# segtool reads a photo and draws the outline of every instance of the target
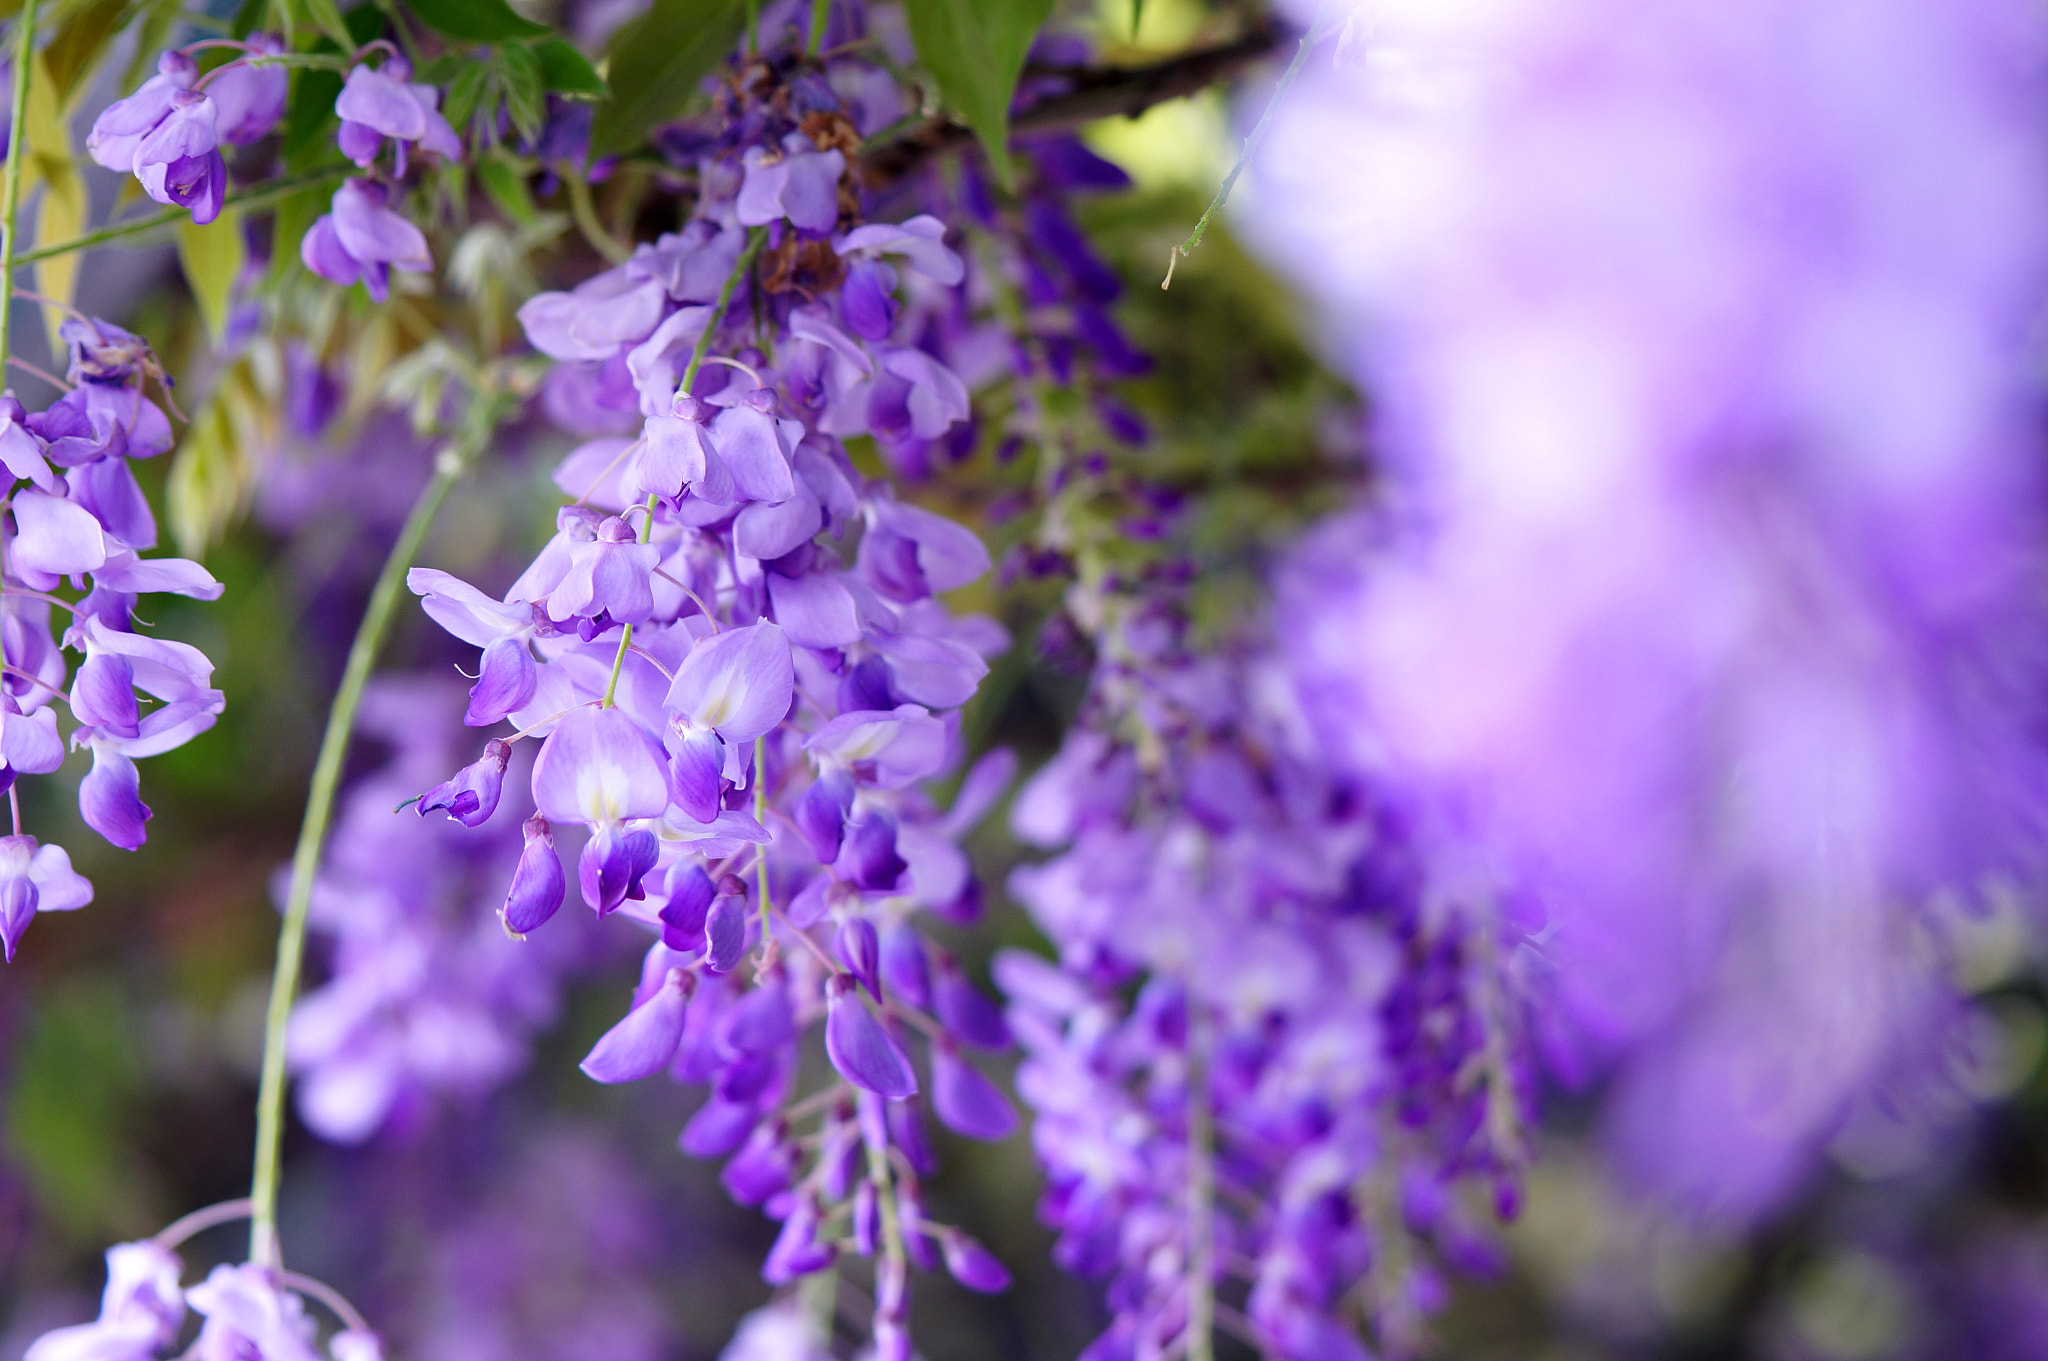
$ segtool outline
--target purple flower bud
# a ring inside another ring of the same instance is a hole
[[[137,850],[147,839],[144,825],[153,813],[139,798],[139,776],[133,760],[102,742],[93,743],[93,767],[80,783],[79,798],[80,813],[87,825],[118,848]]]
[[[938,976],[934,990],[935,1012],[947,1029],[969,1044],[988,1050],[1002,1050],[1011,1044],[1011,1036],[1000,1009],[968,979],[950,954],[942,951],[938,953]]]
[[[1011,1285],[1011,1275],[999,1261],[976,1241],[958,1230],[949,1229],[941,1232],[939,1240],[947,1270],[959,1283],[981,1293],[1001,1293]]]
[[[634,530],[619,516],[601,521],[595,540],[574,546],[568,570],[549,597],[550,614],[558,621],[603,616],[620,623],[641,623],[653,613],[652,574],[661,556],[654,546],[638,543]]]
[[[835,937],[835,947],[841,961],[866,988],[872,998],[879,1004],[881,1000],[879,969],[879,940],[874,926],[864,918],[850,918],[840,924]]]
[[[623,831],[610,822],[598,827],[585,845],[579,859],[579,887],[585,902],[601,917],[609,915],[628,899],[644,899],[643,877],[656,866],[660,845],[651,830]]]
[[[943,1037],[932,1049],[932,1097],[934,1109],[941,1122],[959,1134],[991,1142],[1008,1138],[1019,1124],[1015,1111],[1001,1091],[985,1076],[962,1058],[950,1037]]]
[[[880,972],[887,985],[912,1006],[929,1011],[932,1004],[926,953],[922,936],[907,923],[898,923],[883,936],[880,946]]]
[[[670,949],[685,953],[703,949],[706,943],[706,920],[715,892],[712,882],[703,869],[696,864],[685,861],[676,863],[669,871],[665,885],[668,899],[658,916],[663,925],[662,940]]]
[[[463,722],[470,726],[492,726],[531,701],[538,682],[538,668],[524,641],[516,637],[507,636],[494,639],[486,645],[482,654],[477,681],[469,692],[469,703]]]
[[[709,728],[694,727],[684,730],[672,724],[669,731],[669,755],[668,770],[674,802],[699,823],[713,822],[720,813],[725,752],[725,743]]]
[[[784,1223],[783,1228],[764,1261],[762,1276],[769,1284],[779,1285],[831,1265],[836,1255],[834,1244],[817,1240],[819,1218],[816,1204],[807,1198],[799,1201]]]
[[[756,1206],[790,1187],[798,1161],[798,1152],[788,1141],[786,1128],[780,1119],[761,1123],[721,1171],[720,1180],[736,1204]]]
[[[904,1247],[909,1260],[921,1270],[932,1271],[939,1266],[938,1256],[926,1231],[921,1194],[914,1179],[902,1179],[897,1182],[895,1199]]]
[[[893,817],[879,807],[851,823],[837,866],[843,877],[865,891],[892,892],[898,889],[901,878],[908,866],[898,853],[896,842],[897,827]]]
[[[830,980],[826,1041],[827,1054],[837,1070],[852,1083],[891,1100],[903,1100],[918,1091],[915,1075],[902,1049],[853,993],[857,985],[849,975],[836,975]]]
[[[166,116],[136,146],[133,171],[148,196],[161,204],[191,209],[195,224],[210,224],[218,215],[225,198],[226,170],[218,145],[215,104],[206,95],[190,90],[173,91]]]
[[[694,986],[695,976],[681,969],[671,969],[662,987],[652,997],[635,1008],[600,1039],[579,1067],[597,1082],[612,1083],[635,1081],[661,1071],[673,1060],[682,1037],[688,1001]]]
[[[935,1175],[939,1168],[939,1162],[923,1120],[921,1099],[914,1097],[905,1101],[888,1103],[885,1109],[885,1121],[890,1143],[903,1153],[913,1170],[921,1176]]]
[[[798,801],[794,820],[821,864],[831,864],[839,855],[846,817],[851,810],[854,794],[853,782],[845,772],[835,769],[824,772],[809,787]]]
[[[760,1119],[754,1105],[730,1102],[714,1096],[693,1115],[679,1135],[678,1148],[686,1155],[703,1158],[722,1156],[741,1146]]]
[[[490,818],[499,803],[505,772],[511,756],[510,742],[493,738],[486,745],[481,757],[445,782],[422,795],[417,805],[418,814],[423,817],[434,811],[445,811],[449,818],[471,828],[477,827]]]
[[[721,889],[708,910],[705,929],[708,943],[706,967],[715,974],[729,973],[746,954],[749,915],[743,889],[729,892]]]
[[[566,876],[555,850],[550,825],[544,816],[535,814],[523,824],[524,848],[501,914],[506,929],[515,935],[522,936],[542,926],[560,907],[566,895]]]
[[[856,1252],[863,1256],[874,1256],[880,1237],[880,1199],[874,1184],[869,1181],[864,1181],[856,1188],[852,1216],[852,1236]]]

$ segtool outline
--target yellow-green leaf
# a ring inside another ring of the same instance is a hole
[[[278,425],[273,397],[266,395],[252,359],[244,358],[224,372],[188,427],[173,457],[166,484],[166,511],[172,534],[182,555],[198,559],[241,512],[254,481],[259,454],[276,440]]]
[[[202,226],[185,219],[177,227],[177,251],[187,283],[200,309],[211,338],[217,345],[224,334],[232,291],[246,262],[246,249],[239,210],[227,209],[213,222]]]
[[[81,92],[80,84],[94,68],[100,55],[138,12],[130,0],[89,0],[71,11],[57,27],[54,35],[41,54],[41,61],[61,105],[68,108]]]
[[[73,162],[67,121],[58,105],[57,87],[38,56],[29,88],[25,121],[25,166],[43,186],[36,216],[35,238],[39,243],[69,240],[85,231],[88,206],[86,187]],[[35,267],[35,290],[63,305],[71,302],[81,261],[78,255],[70,254],[39,261]],[[43,308],[52,354],[63,350],[57,333],[63,314],[55,307]]]

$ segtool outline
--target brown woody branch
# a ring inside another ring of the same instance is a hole
[[[1010,122],[1013,135],[1069,130],[1091,121],[1114,116],[1135,117],[1156,105],[1235,78],[1276,51],[1283,35],[1275,27],[1259,27],[1230,42],[1199,49],[1143,66],[1026,67],[1025,83],[1051,79],[1063,83],[1065,88],[1017,113]],[[870,150],[861,159],[861,176],[870,185],[884,184],[907,175],[934,156],[972,144],[975,134],[965,126],[939,115],[899,138]]]

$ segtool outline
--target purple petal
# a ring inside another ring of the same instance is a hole
[[[730,973],[745,955],[749,916],[746,898],[742,894],[721,892],[714,899],[707,913],[705,929],[707,941],[706,967],[714,974]]]
[[[823,509],[807,489],[799,488],[793,495],[777,504],[756,501],[743,508],[734,521],[733,542],[735,550],[745,556],[767,561],[781,558],[814,537],[823,526]]]
[[[75,503],[37,490],[24,488],[11,499],[18,532],[12,547],[10,566],[23,567],[55,577],[92,571],[107,562],[107,543],[100,525],[89,512]]]
[[[903,1100],[918,1091],[915,1075],[902,1049],[853,993],[856,983],[847,975],[833,977],[826,1029],[826,1048],[833,1066],[851,1082],[890,1100]]]
[[[585,706],[566,714],[544,742],[532,774],[532,790],[537,810],[552,822],[580,822],[595,824],[661,816],[668,805],[669,787],[665,755],[649,734],[617,707],[601,708]]]
[[[935,1046],[932,1055],[932,1100],[936,1115],[949,1128],[965,1136],[988,1141],[999,1141],[1014,1133],[1018,1123],[1016,1112],[1002,1092],[988,1078],[963,1059],[949,1039]]]
[[[105,729],[123,737],[137,736],[140,716],[135,692],[133,667],[126,658],[113,654],[95,654],[88,656],[78,669],[68,698],[73,715],[80,723]]]
[[[11,698],[0,698],[0,755],[8,769],[16,773],[41,774],[53,772],[62,765],[64,758],[63,744],[57,733],[55,711],[47,706],[30,714],[22,714]]]
[[[635,1081],[663,1070],[673,1059],[682,1037],[687,1005],[693,985],[693,976],[680,969],[672,969],[663,985],[654,996],[633,1010],[599,1040],[579,1067],[594,1080],[607,1083]]]
[[[673,734],[669,770],[673,799],[688,815],[699,823],[710,823],[719,815],[725,747],[714,731],[704,728],[692,728],[687,733]]]
[[[842,256],[864,250],[903,255],[915,271],[945,286],[957,285],[964,277],[964,265],[959,256],[943,244],[945,227],[935,216],[920,214],[899,225],[876,223],[866,224],[851,231],[835,247]]]
[[[151,810],[139,800],[139,776],[133,760],[101,743],[93,745],[93,767],[80,784],[79,805],[84,822],[113,845],[130,851],[139,848],[146,840],[145,822],[152,816]]]
[[[782,627],[793,645],[820,649],[847,647],[862,638],[862,629],[853,596],[835,574],[815,572],[799,577],[788,577],[772,571],[767,576],[768,593],[775,620]]]
[[[368,126],[382,135],[417,142],[427,131],[425,112],[405,84],[365,65],[357,65],[349,74],[335,105],[335,113],[343,120]]]
[[[658,915],[663,927],[662,939],[667,948],[687,954],[705,947],[708,911],[715,895],[715,888],[709,877],[699,865],[680,861],[669,871],[666,884],[667,901]]]
[[[599,826],[584,847],[579,860],[579,886],[585,902],[602,917],[616,910],[627,898],[644,898],[643,877],[654,867],[659,855],[659,845],[654,833],[643,830],[626,832],[609,823]]]
[[[722,410],[709,426],[712,440],[733,482],[733,496],[746,500],[779,503],[795,495],[795,480],[776,419],[743,404]]]
[[[450,819],[472,828],[479,826],[493,814],[500,800],[504,775],[511,755],[511,744],[501,739],[493,739],[486,744],[481,757],[445,782],[422,795],[417,806],[419,815],[423,817],[434,811],[445,811]]]
[[[536,689],[538,677],[537,667],[525,643],[519,639],[506,637],[494,640],[485,647],[481,660],[478,680],[469,693],[469,704],[463,721],[470,726],[491,726],[530,701]]]
[[[988,1050],[1001,1050],[1011,1045],[1011,1036],[1000,1009],[968,979],[950,954],[940,950],[937,956],[938,975],[934,990],[935,1013],[947,1029],[969,1044]]]
[[[423,272],[432,269],[432,260],[425,238],[418,228],[387,206],[384,187],[367,180],[347,180],[336,192],[331,202],[335,234],[344,250],[359,261],[383,263],[408,271]]]
[[[729,1102],[714,1096],[689,1119],[677,1140],[679,1149],[686,1154],[697,1157],[718,1157],[739,1148],[760,1120],[754,1105]]]
[[[338,285],[346,287],[361,281],[365,273],[363,264],[344,247],[336,230],[334,216],[330,213],[318,218],[301,239],[300,252],[302,262],[309,271]]]
[[[842,771],[830,770],[820,776],[801,796],[795,814],[796,823],[821,864],[831,864],[840,852],[846,818],[852,806],[854,791],[852,780]]]
[[[995,1257],[972,1238],[956,1230],[948,1229],[941,1234],[940,1243],[947,1270],[961,1284],[982,1293],[1000,1293],[1011,1285],[1011,1275]]]
[[[794,695],[794,670],[787,638],[776,624],[763,620],[745,629],[731,629],[698,642],[678,669],[665,701],[668,708],[686,713],[695,724],[717,730],[728,743],[744,743],[772,729],[788,714]]]
[[[523,824],[524,847],[501,914],[506,929],[516,936],[523,936],[544,924],[562,906],[566,893],[566,876],[554,847],[551,828],[545,818],[535,814]]]
[[[864,918],[850,918],[841,924],[835,936],[835,949],[840,959],[867,990],[878,1005],[881,1001],[879,966],[880,945],[875,927]]]
[[[915,929],[906,923],[898,923],[882,938],[880,949],[880,971],[889,987],[910,1004],[924,1010],[931,1008],[931,993],[927,958],[923,939]]]

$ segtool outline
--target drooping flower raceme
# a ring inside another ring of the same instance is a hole
[[[1376,6],[1338,63],[1314,62],[1265,145],[1263,230],[1343,327],[1381,411],[1377,441],[1395,471],[1387,514],[1336,528],[1299,560],[1285,628],[1329,742],[1361,761],[1389,758],[1422,788],[1452,844],[1477,844],[1549,897],[1557,927],[1562,1052],[1592,1062],[1633,1051],[1612,1112],[1621,1149],[1646,1181],[1735,1215],[1759,1212],[1789,1193],[1843,1117],[1943,1050],[1948,1002],[1915,940],[1942,923],[1924,904],[1933,885],[2036,864],[2042,815],[2036,564],[2043,550],[2035,332],[2048,229],[2038,16],[1992,0],[1619,4],[1601,0],[1546,0],[1509,7]],[[1360,562],[1363,544],[1392,545],[1384,567]]]
[[[229,177],[220,147],[248,144],[268,134],[284,115],[288,75],[281,66],[261,64],[264,58],[282,54],[283,42],[274,35],[258,33],[242,43],[246,55],[201,77],[190,50],[172,50],[159,57],[158,71],[133,94],[108,106],[97,118],[86,142],[89,155],[106,168],[134,174],[148,196],[163,204],[191,209],[195,224],[210,224],[221,212]]]
[[[1068,1270],[1108,1278],[1113,1325],[1086,1355],[1093,1361],[1174,1354],[1214,1327],[1222,1303],[1244,1318],[1235,1330],[1263,1354],[1313,1361],[1367,1357],[1362,1328],[1382,1355],[1411,1355],[1423,1320],[1446,1300],[1444,1269],[1482,1270],[1493,1256],[1463,1185],[1492,1191],[1502,1213],[1513,1213],[1534,1089],[1524,1040],[1526,992],[1513,967],[1526,927],[1482,883],[1438,884],[1419,878],[1397,806],[1374,784],[1328,765],[1271,655],[1188,654],[1170,609],[1139,609],[1103,650],[1125,660],[1099,674],[1091,700],[1059,752],[1022,790],[1010,814],[1019,839],[1060,853],[1014,873],[1010,887],[1057,950],[1057,963],[1017,950],[998,955],[995,974],[1010,999],[1009,1022],[1026,1053],[1017,1090],[1037,1111],[1033,1140],[1049,1181],[1039,1212],[1060,1235],[1054,1256]]]
[[[144,844],[150,811],[140,798],[136,759],[175,748],[212,726],[225,700],[211,685],[211,662],[190,645],[133,631],[132,613],[140,595],[165,592],[212,600],[222,589],[202,567],[186,560],[141,557],[157,543],[156,522],[128,464],[171,448],[170,422],[143,390],[146,377],[165,378],[146,342],[109,323],[76,316],[63,324],[74,388],[44,411],[29,415],[11,393],[0,395],[0,459],[10,476],[4,578],[0,578],[0,643],[7,669],[0,681],[0,782],[16,808],[13,833],[0,848],[0,946],[9,960],[35,912],[76,909],[91,900],[91,886],[72,870],[66,852],[24,833],[11,787],[18,775],[53,773],[65,760],[56,709],[64,705],[75,722],[67,738],[72,749],[89,748],[92,766],[80,784],[79,807],[86,824],[117,846],[133,850]],[[50,631],[53,608],[71,617],[60,646]],[[68,585],[84,594],[70,601],[54,593]],[[66,649],[84,657],[73,672]]]
[[[853,263],[891,254],[932,289],[959,288],[966,272],[937,219],[861,225],[846,158],[859,136],[816,63],[785,46],[748,63],[727,85],[696,166],[700,193],[691,221],[571,291],[537,296],[520,311],[530,343],[558,360],[549,407],[598,437],[569,454],[555,475],[567,495],[553,539],[500,598],[431,568],[410,577],[430,616],[483,652],[467,721],[543,738],[530,778],[534,809],[502,913],[512,931],[537,931],[561,908],[570,879],[596,915],[629,919],[653,937],[630,1009],[582,1063],[601,1082],[669,1074],[711,1090],[681,1136],[686,1153],[729,1157],[722,1179],[738,1201],[762,1205],[784,1225],[763,1272],[778,1285],[852,1255],[875,1257],[878,1354],[907,1359],[908,1265],[946,1266],[973,1289],[1000,1288],[1002,1269],[955,1230],[924,1225],[917,1181],[933,1167],[923,1110],[971,1137],[1003,1138],[1016,1115],[969,1055],[1009,1044],[997,1008],[916,926],[922,914],[969,917],[979,909],[958,841],[1008,782],[1008,755],[984,758],[943,813],[918,788],[960,761],[954,716],[1007,640],[991,620],[955,617],[937,597],[982,577],[990,560],[974,534],[861,476],[840,443],[901,405],[922,439],[937,439],[967,415],[964,384],[906,334],[855,321],[840,285]],[[429,795],[450,817],[482,823],[501,792],[507,739],[492,739],[476,762]],[[796,1092],[800,1039],[819,1025],[833,1073],[822,1090]],[[555,841],[573,827],[587,836],[572,869],[561,865]]]

